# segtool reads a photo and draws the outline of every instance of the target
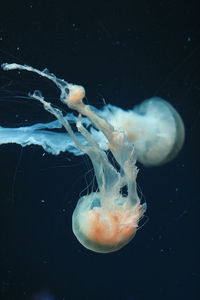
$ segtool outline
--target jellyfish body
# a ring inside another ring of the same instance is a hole
[[[101,110],[94,110],[102,118],[108,119],[110,124],[117,130],[125,132],[129,141],[134,143],[136,157],[139,162],[146,166],[154,166],[163,164],[173,159],[178,154],[182,147],[184,140],[185,132],[183,123],[181,118],[177,111],[166,101],[160,98],[152,98],[142,103],[134,109],[129,111],[125,111],[112,105],[108,105]],[[16,128],[10,128],[0,127],[0,144],[15,143],[25,146],[33,144],[42,146],[44,150],[52,154],[57,155],[62,152],[70,152],[77,156],[85,154],[75,146],[73,141],[68,134],[49,130],[60,128],[61,124],[57,121],[53,121],[48,123],[40,123],[29,126],[25,126]],[[102,132],[90,126],[89,130],[93,138],[103,150],[108,150],[108,140]],[[64,118],[73,123],[77,123],[77,117],[72,114],[67,114]],[[148,105],[153,108],[153,115],[151,110],[147,110],[146,113],[137,112],[138,108],[142,108]],[[81,144],[87,144],[87,141],[83,139],[82,134],[75,133]],[[92,123],[86,118],[82,118],[82,123],[88,126]]]
[[[38,92],[31,95],[43,104],[45,109],[54,115],[63,125],[76,146],[78,148],[89,156],[93,165],[99,191],[83,197],[79,200],[73,214],[72,223],[73,232],[82,245],[91,250],[97,252],[106,253],[118,250],[129,242],[134,236],[136,232],[140,218],[142,217],[146,209],[146,204],[141,204],[137,192],[136,178],[137,174],[136,162],[133,144],[128,141],[125,133],[117,131],[105,120],[100,117],[93,112],[90,107],[82,102],[84,95],[83,87],[74,85],[68,85],[69,93],[62,101],[70,107],[80,113],[80,116],[76,123],[77,129],[88,143],[85,145],[81,144],[74,133],[68,121],[64,119],[61,111],[52,107],[50,103],[46,102]],[[81,115],[87,116],[97,129],[105,135],[109,142],[109,148],[120,167],[120,173],[116,170],[109,160],[107,154],[99,146],[85,127],[81,124]],[[121,191],[126,186],[128,195],[124,196]]]
[[[133,109],[134,110],[125,111],[120,108],[110,105],[106,106],[101,112],[101,116],[109,120],[109,123],[117,130],[123,130],[126,134],[129,141],[134,143],[135,151],[138,160],[145,166],[154,166],[163,164],[173,159],[178,153],[182,147],[185,135],[185,131],[183,122],[179,114],[172,106],[172,105],[163,99],[158,97],[154,97],[144,101]]]
[[[108,147],[119,165],[120,171],[118,172],[111,163],[105,153],[94,140],[87,130],[82,126],[81,121],[77,121],[77,127],[80,133],[84,136],[88,143],[88,147],[84,147],[83,151],[88,154],[94,167],[95,175],[97,180],[99,191],[83,197],[79,200],[73,215],[72,223],[74,233],[79,241],[87,248],[94,251],[103,253],[112,252],[118,250],[129,242],[134,236],[136,232],[140,218],[142,217],[146,209],[146,204],[141,204],[137,192],[136,180],[138,171],[136,167],[136,161],[133,144],[128,141],[125,132],[116,131],[106,120],[101,118],[93,112],[89,106],[84,104],[81,99],[77,100],[71,99],[70,94],[66,101],[68,106],[75,109],[80,113],[86,116],[90,119],[97,129],[104,133],[109,142]],[[127,195],[122,195],[122,188],[127,186]]]
[[[142,205],[138,204],[131,206],[128,198],[120,195],[112,195],[108,200],[107,198],[108,194],[103,197],[101,193],[93,193],[87,196],[83,196],[79,201],[74,211],[72,219],[73,232],[82,245],[83,245],[87,248],[96,252],[105,253],[116,251],[118,250],[130,242],[135,235],[138,227],[138,223],[146,209],[146,204]],[[112,204],[108,207],[107,203]]]
[[[123,131],[126,135],[129,142],[134,143],[135,153],[138,161],[147,166],[154,166],[163,164],[173,159],[179,152],[183,145],[185,134],[184,124],[180,116],[173,106],[162,98],[154,97],[143,102],[135,107],[131,110],[125,111],[118,107],[111,105],[105,105],[102,109],[98,109],[91,107],[95,114],[104,119],[109,120],[109,123],[118,131]],[[0,126],[0,144],[11,143],[16,143],[25,146],[32,144],[36,144],[42,146],[44,150],[53,154],[57,155],[61,152],[69,151],[75,155],[81,155],[85,153],[76,147],[69,135],[62,133],[48,130],[53,129],[60,128],[60,122],[54,121],[49,123],[42,123],[16,128],[5,128]],[[27,65],[19,65],[14,63],[12,64],[2,64],[4,70],[20,69],[34,72],[53,81],[57,85],[61,92],[60,98],[62,102],[65,102],[69,89],[74,98],[83,97],[85,92],[83,88],[76,92],[76,85],[70,84],[58,78],[53,74],[49,73],[47,69],[40,71]],[[108,150],[109,141],[103,132],[91,126],[89,130],[93,138],[103,150]],[[64,118],[73,123],[77,123],[77,117],[72,114],[67,114]],[[83,138],[81,134],[75,133],[81,144],[87,144],[87,141]],[[92,124],[92,121],[87,118],[82,118],[82,123],[87,126]]]
[[[125,112],[113,106],[108,106],[101,110],[97,110],[82,101],[85,95],[85,89],[81,86],[70,84],[50,73],[46,70],[40,71],[29,66],[14,64],[3,64],[4,70],[20,69],[34,72],[53,81],[61,91],[60,100],[70,108],[79,112],[79,118],[64,117],[61,111],[53,106],[44,99],[40,91],[36,91],[30,96],[40,101],[46,110],[55,116],[58,121],[45,124],[37,124],[26,128],[25,130],[18,128],[18,143],[28,145],[27,137],[30,133],[35,143],[39,142],[38,135],[45,137],[46,149],[43,142],[39,143],[48,151],[49,134],[44,133],[46,128],[58,128],[62,123],[69,136],[61,134],[67,141],[71,140],[70,149],[76,149],[75,154],[83,153],[88,155],[92,162],[98,186],[98,191],[82,197],[78,202],[72,217],[72,227],[75,235],[82,245],[91,250],[103,253],[116,251],[128,243],[134,236],[137,230],[138,223],[146,211],[146,203],[142,204],[138,196],[136,180],[138,171],[136,165],[136,159],[147,165],[157,165],[168,161],[174,157],[182,146],[184,138],[184,128],[181,118],[172,106],[162,99],[149,99],[132,111]],[[60,145],[59,139],[55,143],[55,136],[51,135],[51,149],[58,149],[53,154],[58,154]],[[110,161],[106,150],[110,151],[117,162],[118,168]],[[9,130],[10,136],[12,130],[7,128],[0,128],[0,136],[6,135],[5,131]],[[78,133],[74,132],[69,122],[73,120],[76,124]],[[88,130],[85,124],[93,124],[92,128]],[[125,195],[122,191],[125,186],[128,191]],[[62,143],[62,150],[69,147]]]

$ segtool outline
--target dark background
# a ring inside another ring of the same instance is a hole
[[[145,168],[139,164],[138,184],[148,205],[147,218],[141,222],[141,228],[132,242],[121,250],[112,254],[102,255],[87,250],[81,246],[72,233],[71,224],[72,213],[80,196],[90,191],[93,178],[90,162],[87,157],[76,158],[67,153],[56,156],[45,154],[42,148],[35,146],[22,148],[18,145],[4,145],[0,147],[0,180],[0,300],[36,299],[40,300],[107,299],[125,300],[188,299],[193,300],[200,299],[198,288],[200,275],[198,265],[199,246],[199,174],[200,70],[200,27],[198,1],[142,1],[95,1],[87,2],[67,1],[63,2],[49,1],[6,1],[1,4],[0,53],[1,62],[10,62],[25,63],[40,69],[47,68],[61,78],[65,78],[69,82],[81,84],[86,88],[88,103],[100,107],[106,102],[128,109],[145,99],[157,95],[169,101],[178,111],[184,120],[186,131],[186,140],[182,151],[175,160],[161,167],[153,168]],[[32,74],[1,71],[0,104],[0,122],[2,126],[22,126],[39,122],[46,122],[53,119],[37,102],[25,98],[28,92],[40,88],[46,97],[61,108],[67,110],[57,101],[58,93],[52,84]]]

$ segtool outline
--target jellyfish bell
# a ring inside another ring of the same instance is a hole
[[[142,217],[146,209],[146,204],[140,205],[136,205],[131,208],[127,209],[126,204],[128,198],[118,195],[117,197],[111,196],[110,199],[102,199],[102,195],[98,192],[87,195],[80,198],[73,213],[72,220],[72,226],[74,234],[80,243],[85,247],[90,250],[101,253],[107,253],[116,251],[120,249],[130,242],[134,237],[138,228],[138,222]],[[111,202],[113,204],[108,206]]]
[[[159,165],[167,162],[171,160],[175,157],[182,147],[184,141],[185,133],[183,122],[180,116],[170,103],[161,98],[155,97],[145,101],[135,108],[134,110],[142,119],[146,118],[145,131],[143,128],[143,133],[140,137],[140,140],[135,142],[135,146],[137,150],[138,156],[139,161],[145,165]]]
[[[146,166],[157,166],[168,162],[173,159],[181,149],[184,142],[185,134],[184,124],[179,114],[171,104],[163,99],[158,97],[155,97],[148,99],[136,106],[133,110],[125,111],[115,106],[109,105],[100,113],[102,117],[108,118],[113,127],[117,130],[123,130],[127,133],[128,140],[134,143],[137,160]]]

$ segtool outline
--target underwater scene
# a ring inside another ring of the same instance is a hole
[[[200,114],[200,26],[197,1],[183,2],[177,1],[109,1],[47,2],[37,1],[3,3],[0,37],[0,163],[1,168],[0,211],[0,300],[161,300],[196,300],[200,298],[199,236],[200,162],[199,158],[200,148],[199,134]]]

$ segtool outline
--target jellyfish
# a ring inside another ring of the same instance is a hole
[[[58,154],[62,151],[69,151],[76,155],[87,154],[92,162],[97,183],[98,189],[90,194],[80,198],[73,213],[72,220],[72,229],[79,242],[88,249],[101,253],[107,253],[119,250],[133,239],[136,233],[140,219],[144,216],[147,207],[146,203],[142,203],[138,195],[136,182],[138,171],[135,161],[139,161],[145,165],[159,165],[173,159],[181,149],[184,139],[184,126],[181,118],[176,110],[167,102],[160,98],[152,98],[144,102],[131,111],[125,111],[112,105],[108,105],[100,110],[84,103],[85,91],[82,86],[68,83],[64,79],[59,79],[47,70],[40,71],[29,66],[12,63],[2,65],[4,70],[12,70],[16,69],[34,72],[54,82],[60,91],[60,100],[70,108],[78,113],[77,117],[71,114],[64,116],[61,110],[52,106],[51,103],[47,102],[40,91],[36,91],[28,96],[41,102],[45,110],[55,116],[56,120],[47,124],[41,123],[30,126],[17,128],[0,128],[1,143],[7,143],[11,142],[18,143],[24,146],[31,144],[39,144],[47,151],[53,154]],[[52,132],[45,129],[60,128],[62,125],[68,134]],[[71,122],[76,124],[77,132],[72,129]],[[109,159],[109,153],[113,156],[114,160]],[[126,193],[122,192],[126,189]]]
[[[168,162],[173,159],[179,152],[183,146],[185,135],[185,131],[183,122],[179,114],[171,104],[163,99],[158,97],[154,97],[144,101],[131,110],[126,111],[120,108],[110,104],[106,105],[101,109],[91,108],[100,117],[107,120],[117,130],[125,132],[128,140],[134,144],[135,154],[139,162],[146,166],[157,166]],[[42,146],[44,150],[52,154],[57,155],[61,152],[68,151],[78,156],[84,154],[81,150],[75,147],[74,143],[70,136],[60,132],[50,131],[50,129],[56,129],[62,126],[59,121],[53,121],[48,123],[40,123],[30,126],[26,126],[15,128],[7,128],[0,126],[0,144],[15,143],[25,146],[33,144]],[[24,66],[16,64],[2,64],[4,70],[20,69],[34,72],[53,81],[61,91],[61,101],[67,95],[69,84],[63,80],[57,78],[46,69],[42,71],[37,70],[29,66]],[[82,123],[88,127],[91,135],[103,150],[108,150],[109,143],[105,134],[93,126],[90,119],[82,117]],[[74,114],[70,113],[63,117],[72,123],[77,123],[77,118]],[[81,134],[76,133],[77,137],[82,144],[88,144]]]

